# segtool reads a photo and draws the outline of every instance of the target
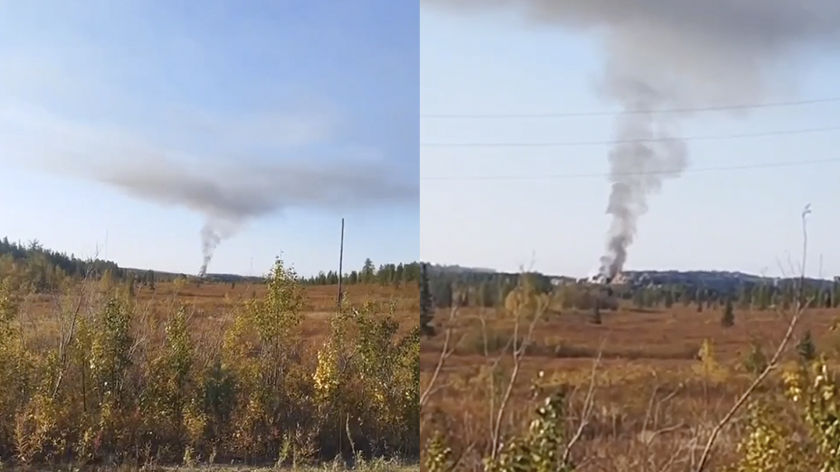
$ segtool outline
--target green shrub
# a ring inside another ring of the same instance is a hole
[[[278,259],[267,279],[267,295],[246,300],[236,307],[231,326],[215,340],[196,337],[188,308],[177,305],[161,324],[137,307],[134,291],[125,284],[84,281],[66,282],[62,308],[51,314],[59,325],[58,334],[40,335],[38,343],[26,343],[17,317],[29,289],[16,272],[0,278],[0,460],[25,463],[128,464],[166,463],[191,465],[203,462],[241,460],[251,463],[304,465],[319,459],[332,459],[337,455],[418,457],[419,453],[419,327],[401,335],[393,310],[382,314],[372,305],[357,309],[347,304],[334,316],[328,341],[317,349],[303,341],[304,294],[299,277]]]

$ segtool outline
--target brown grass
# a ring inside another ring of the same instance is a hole
[[[411,428],[410,405],[404,405],[402,389],[411,390],[411,370],[395,363],[411,362],[411,333],[417,329],[418,289],[414,286],[345,285],[346,306],[340,315],[336,302],[337,286],[294,286],[302,289],[302,305],[296,309],[269,301],[298,299],[290,292],[270,292],[266,285],[157,283],[155,289],[140,287],[128,296],[129,285],[101,282],[78,283],[55,295],[6,290],[2,303],[18,300],[3,337],[3,348],[10,353],[0,372],[4,375],[3,398],[0,456],[24,464],[84,462],[88,465],[133,464],[162,465],[220,460],[258,465],[280,460],[313,460],[360,454],[412,459],[416,453],[415,427]],[[93,385],[92,377],[125,357],[129,360],[113,374],[126,387],[119,390],[120,399],[106,406],[110,376]],[[217,370],[233,381],[232,413],[218,413],[206,395],[228,395],[223,384],[213,387]],[[353,355],[367,343],[384,343],[381,356]],[[128,318],[105,314],[114,300],[124,300]],[[380,386],[372,368],[398,376],[389,384]],[[118,334],[123,319],[127,319],[128,346]],[[391,470],[398,465],[390,459],[372,464]],[[112,424],[97,418],[113,406]],[[396,337],[387,334],[392,319],[398,327]],[[282,455],[288,439],[294,457]],[[409,345],[395,345],[404,336]],[[332,390],[322,382],[336,382]],[[181,331],[169,331],[172,326],[182,326]],[[329,370],[336,361],[341,370]]]
[[[698,311],[694,307],[677,306],[644,312],[625,308],[615,312],[602,311],[603,325],[591,324],[588,312],[567,311],[546,314],[537,321],[504,416],[503,432],[507,434],[524,431],[534,406],[530,385],[542,374],[541,387],[565,389],[570,394],[569,431],[574,432],[580,422],[585,395],[593,375],[593,365],[600,352],[600,361],[594,376],[594,393],[592,414],[572,454],[581,471],[684,471],[700,455],[709,433],[756,376],[746,370],[744,360],[754,344],[760,344],[769,359],[784,334],[789,321],[773,311],[736,311],[734,327],[721,327],[721,309]],[[424,443],[433,429],[443,430],[456,457],[464,453],[458,470],[481,470],[480,458],[490,453],[491,417],[497,411],[514,363],[509,350],[502,352],[516,329],[510,314],[490,309],[463,308],[452,323],[453,354],[446,361],[436,381],[437,389],[425,409],[421,432]],[[840,337],[827,329],[840,310],[807,310],[794,334],[793,345],[808,328],[813,333],[818,351],[834,354],[840,352]],[[732,462],[742,425],[737,418],[718,438],[713,467]],[[428,385],[440,357],[445,336],[441,335],[421,343],[421,385]],[[754,394],[772,403],[781,398],[780,377],[774,374]],[[705,371],[697,356],[705,340],[711,341],[715,355],[714,368]],[[794,346],[784,355],[787,363],[796,357]],[[499,368],[490,367],[501,353]],[[495,395],[492,388],[494,375],[497,383]],[[520,337],[525,335],[526,327],[520,326]],[[439,313],[439,323],[446,315]]]
[[[156,283],[155,290],[145,287],[136,290],[136,299],[140,312],[157,321],[163,321],[174,313],[176,306],[185,305],[190,315],[190,325],[196,338],[211,342],[220,338],[233,321],[233,311],[239,303],[252,297],[263,298],[266,293],[266,285],[233,284],[189,284],[179,289],[175,283]],[[408,332],[416,322],[416,314],[419,309],[418,290],[414,284],[398,287],[373,284],[343,285],[346,300],[358,307],[370,302],[376,304],[378,311],[385,312],[393,303],[395,316],[401,321],[401,332]],[[328,333],[330,317],[336,312],[337,285],[304,287],[305,298],[304,307],[305,320],[302,326],[303,336],[301,343],[314,346]],[[19,317],[25,333],[32,342],[52,342],[57,336],[56,320],[53,315],[56,307],[55,297],[47,294],[31,295]]]

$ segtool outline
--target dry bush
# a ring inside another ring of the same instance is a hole
[[[684,356],[670,358],[644,357],[638,358],[598,357],[598,353],[619,352],[623,349],[610,345],[617,333],[611,333],[602,345],[597,337],[587,346],[590,357],[563,358],[547,357],[530,348],[520,331],[520,353],[515,360],[510,344],[489,336],[494,349],[489,356],[480,355],[479,324],[452,332],[447,357],[435,381],[434,393],[424,406],[421,434],[427,449],[423,461],[443,463],[437,470],[513,470],[488,467],[487,458],[496,453],[501,468],[507,444],[517,444],[534,435],[535,421],[543,421],[539,408],[556,394],[563,394],[562,416],[557,423],[539,428],[557,428],[560,455],[573,437],[577,437],[565,467],[577,466],[573,470],[680,471],[695,469],[712,432],[755,381],[759,372],[745,368],[746,361],[730,348],[718,353],[712,340],[694,350],[699,358]],[[797,370],[796,353],[790,351],[751,393],[757,405],[748,409],[749,415],[764,415],[764,424],[783,426],[781,436],[795,442],[783,450],[790,458],[792,451],[807,451],[808,430],[801,417],[799,407],[784,398],[785,385],[782,373]],[[708,470],[739,462],[762,444],[760,440],[738,447],[752,433],[748,415],[737,415],[719,431]],[[437,362],[428,345],[422,358],[422,389],[429,389]],[[466,354],[458,349],[467,340],[477,345]],[[542,394],[535,396],[532,384],[536,382]],[[494,441],[496,427],[502,439]],[[511,392],[502,409],[507,390]],[[520,468],[515,470],[543,470],[534,468]]]
[[[413,290],[357,286],[339,310],[335,309],[335,293],[302,287],[296,274],[278,260],[264,286],[243,287],[237,301],[227,285],[158,284],[153,293],[104,276],[101,281],[64,281],[54,294],[31,294],[22,273],[5,271],[0,286],[0,459],[23,464],[197,464],[211,462],[303,465],[342,456],[347,460],[369,461],[374,457],[412,458],[418,455],[419,404],[418,385],[419,330],[404,308],[418,305]],[[352,306],[351,297],[372,299],[364,306]]]

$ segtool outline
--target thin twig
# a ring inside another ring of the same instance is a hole
[[[767,366],[751,384],[714,428],[704,448],[695,471],[702,472],[706,467],[711,456],[711,451],[718,436],[722,430],[730,421],[743,404],[747,401],[758,386],[771,372],[777,368],[780,359],[795,330],[797,324],[805,310],[806,304],[803,304],[803,286],[805,275],[805,259],[807,255],[807,216],[812,212],[807,204],[801,215],[803,234],[802,263],[800,267],[800,283],[797,289],[795,309],[784,336]]]
[[[451,308],[447,326],[445,333],[445,337],[444,342],[435,370],[429,383],[421,395],[420,400],[420,405],[421,409],[425,406],[431,397],[432,393],[436,391],[435,386],[441,371],[447,359],[451,356],[454,351],[454,348],[449,348],[453,330],[452,323],[454,321],[457,311],[456,306]]]
[[[91,263],[81,282],[81,290],[78,302],[72,313],[69,329],[66,333],[61,319],[59,319],[60,334],[59,353],[59,360],[60,366],[53,389],[51,396],[53,399],[57,398],[58,393],[62,385],[65,373],[68,367],[69,360],[68,351],[75,337],[76,327],[79,314],[83,305],[87,300],[87,279],[92,275],[93,267]],[[98,259],[98,250],[93,259]],[[58,314],[62,311],[59,305]]]
[[[520,300],[516,310],[513,339],[513,344],[512,357],[514,364],[513,370],[510,375],[506,389],[501,402],[496,412],[494,421],[492,427],[492,443],[491,460],[495,461],[498,455],[501,433],[501,426],[512,392],[520,371],[522,359],[531,340],[536,323],[541,317],[545,309],[538,303],[536,307],[526,335],[523,339],[521,343],[518,342],[520,322],[524,304],[527,309],[527,302],[530,295],[534,295],[527,282],[521,284],[516,290],[521,290],[524,295],[524,300]]]
[[[473,450],[475,446],[475,442],[473,441],[465,448],[461,452],[456,459],[447,469],[447,472],[451,472],[455,471],[467,455]]]
[[[589,386],[584,402],[581,420],[575,433],[571,439],[567,444],[561,459],[561,464],[565,465],[569,463],[570,458],[573,447],[580,439],[585,429],[589,424],[591,414],[594,404],[594,394],[596,382],[596,378],[597,370],[601,363],[604,346],[606,342],[606,337],[602,342],[598,352],[598,356],[594,362],[591,370]]]

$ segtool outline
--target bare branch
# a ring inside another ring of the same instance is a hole
[[[528,308],[527,305],[523,307],[523,303],[519,303],[516,309],[513,342],[512,358],[514,363],[514,366],[501,402],[496,412],[494,421],[492,427],[492,445],[491,460],[495,460],[498,456],[501,431],[501,426],[512,392],[520,371],[522,359],[531,341],[534,329],[537,323],[541,318],[545,311],[545,307],[540,304],[536,306],[526,334],[521,343],[518,342],[521,316],[524,308]],[[532,292],[523,290],[526,295],[526,303],[528,297]],[[524,284],[521,282],[519,287],[527,287],[527,280]]]
[[[770,373],[778,367],[779,361],[793,334],[796,327],[806,308],[803,298],[803,290],[805,274],[805,262],[807,255],[807,217],[811,212],[809,203],[803,211],[801,215],[803,235],[802,260],[799,285],[797,291],[795,310],[784,336],[767,366],[751,384],[714,428],[704,448],[695,471],[700,472],[704,471],[711,456],[711,451],[717,438],[724,427],[729,423],[736,413],[749,398],[758,386]]]
[[[420,398],[420,405],[421,409],[427,404],[433,392],[436,391],[434,388],[444,364],[454,351],[454,347],[449,348],[453,330],[452,325],[457,312],[457,307],[452,307],[448,320],[449,322],[445,331],[445,336],[444,343],[435,370],[429,383]]]
[[[463,449],[456,459],[456,460],[452,462],[451,466],[447,468],[447,472],[451,472],[455,471],[467,455],[473,450],[475,446],[475,442],[471,442],[467,447]]]
[[[571,453],[574,446],[580,439],[585,429],[589,423],[594,403],[594,394],[596,382],[596,378],[597,370],[601,363],[604,346],[606,342],[606,337],[601,342],[596,360],[593,362],[588,389],[584,402],[581,420],[575,433],[566,446],[561,460],[561,464],[568,464],[570,459]]]
[[[69,329],[65,330],[64,324],[60,318],[59,321],[60,339],[59,346],[59,365],[60,365],[51,395],[54,400],[56,398],[63,382],[64,376],[68,366],[69,361],[68,350],[75,337],[76,327],[79,314],[84,304],[87,300],[87,281],[93,273],[93,264],[90,264],[81,282],[81,289],[78,302],[72,311]],[[98,259],[99,254],[98,247],[94,256],[94,260]],[[59,305],[58,314],[63,311]]]

